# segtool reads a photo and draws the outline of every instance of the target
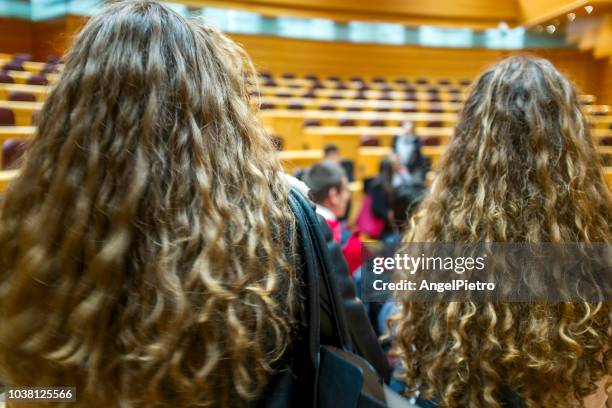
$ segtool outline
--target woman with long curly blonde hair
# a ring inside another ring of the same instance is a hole
[[[604,180],[600,161],[574,86],[547,61],[539,58],[517,56],[505,59],[484,73],[474,84],[459,119],[455,132],[440,163],[438,176],[429,195],[413,218],[404,242],[477,243],[481,242],[560,243],[610,243],[612,238],[612,196]],[[391,322],[396,336],[395,351],[402,359],[409,393],[433,401],[441,407],[498,407],[511,405],[531,407],[573,407],[592,404],[595,397],[605,400],[612,367],[610,303],[509,303],[467,302],[423,303],[403,302],[402,309]]]
[[[290,234],[295,222],[288,206],[288,188],[270,138],[255,115],[246,84],[256,82],[252,65],[239,46],[202,22],[188,20],[156,2],[138,0],[115,3],[87,23],[65,58],[65,69],[42,109],[38,130],[18,177],[6,192],[0,212],[0,382],[8,386],[76,387],[78,407],[243,406],[259,396],[290,342],[298,303]]]

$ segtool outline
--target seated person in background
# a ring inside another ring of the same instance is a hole
[[[405,242],[479,243],[484,242],[517,243],[610,243],[612,239],[612,195],[604,180],[602,167],[575,89],[569,81],[545,59],[518,56],[505,59],[488,70],[476,81],[459,118],[455,133],[442,160],[437,181],[413,218],[414,224],[403,238]],[[612,307],[610,302],[555,303],[551,302],[528,303],[480,302],[415,303],[406,301],[392,323],[396,354],[402,359],[405,370],[403,378],[412,396],[419,392],[423,406],[460,407],[605,407],[607,398],[606,385],[612,378],[612,352],[610,338]]]
[[[407,170],[411,177],[415,177],[421,179],[424,183],[427,173],[431,167],[431,160],[422,155],[421,148],[422,145],[420,139],[414,134],[414,126],[412,121],[407,120],[402,122],[400,135],[394,136],[392,143],[392,148],[395,155],[397,155],[400,164]]]
[[[324,161],[313,165],[304,176],[304,182],[310,189],[310,196],[317,206],[317,212],[326,220],[332,231],[334,239],[341,244],[343,253],[352,273],[361,265],[363,244],[359,238],[359,232],[347,230],[339,218],[345,214],[350,197],[350,192],[348,186],[348,180],[344,171],[338,164]]]
[[[323,149],[323,153],[324,155],[322,161],[330,162],[338,164],[340,164],[341,159],[339,149],[337,145],[332,143],[325,145]]]
[[[388,158],[381,161],[379,175],[371,182],[368,194],[370,199],[372,215],[378,219],[384,224],[374,237],[383,241],[391,240],[395,242],[399,232],[399,228],[407,220],[404,208],[411,209],[411,201],[420,201],[419,197],[423,195],[426,190],[424,180],[420,175],[415,177],[401,164],[397,155],[393,154]],[[364,198],[364,204],[369,203]],[[400,202],[395,203],[396,199]],[[367,207],[362,209],[366,211]]]
[[[388,229],[390,225],[392,216],[390,209],[391,182],[393,175],[393,170],[391,161],[389,158],[381,160],[379,167],[379,174],[367,183],[364,183],[364,195],[356,222],[358,228],[372,239],[376,239]]]
[[[333,143],[328,143],[330,144],[325,145],[323,150],[324,152],[323,162],[328,162],[337,164],[341,166],[344,170],[346,175],[349,182],[354,182],[354,164],[353,160],[345,159],[341,158],[339,149],[337,145]],[[339,216],[339,220],[344,222],[348,220],[351,209],[352,202],[349,195],[349,200],[346,207],[345,213]]]
[[[335,163],[341,166],[344,170],[349,182],[354,182],[354,161],[347,159],[343,159],[341,158],[339,149],[337,145],[333,143],[328,143],[330,144],[325,145],[323,150],[324,154],[322,161],[327,162]],[[350,208],[350,201],[349,206]]]
[[[349,182],[354,181],[354,161],[346,159],[341,159],[339,149],[337,145],[332,143],[326,144],[323,149],[323,158],[320,160],[323,162],[327,162],[334,163],[340,165],[344,169],[347,176]],[[293,176],[300,180],[303,180],[304,176],[309,169],[305,169],[301,168],[296,170],[293,174]],[[350,208],[350,200],[347,209],[347,214]]]

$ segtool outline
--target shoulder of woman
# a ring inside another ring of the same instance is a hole
[[[308,187],[305,183],[290,175],[286,173],[281,173],[281,176],[285,181],[290,188],[294,188],[306,197],[308,197],[309,188]]]

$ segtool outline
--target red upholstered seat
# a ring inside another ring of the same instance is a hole
[[[46,64],[40,72],[42,74],[46,74],[55,73],[59,72],[57,65],[53,64]]]
[[[339,126],[344,126],[348,127],[351,126],[355,126],[356,123],[355,120],[351,119],[341,119],[339,122]]]
[[[29,54],[22,53],[20,54],[15,54],[12,59],[13,61],[18,62],[32,61],[32,56]]]
[[[360,140],[360,146],[362,146],[375,147],[380,145],[378,138],[370,136],[362,136]]]
[[[439,137],[435,136],[424,136],[426,137],[422,137],[421,140],[423,146],[438,146],[440,145],[440,141]]]
[[[10,61],[6,63],[5,63],[3,67],[3,70],[10,71],[24,71],[23,63],[20,61]]]
[[[15,117],[13,111],[8,109],[2,108],[0,108],[0,126],[15,126]]]
[[[267,103],[263,103],[260,105],[260,109],[262,110],[273,109],[277,108],[275,104]]]
[[[2,149],[2,170],[18,168],[19,166],[19,161],[26,149],[29,143],[29,139],[9,139],[4,142]]]
[[[49,81],[45,77],[44,75],[32,75],[32,76],[28,78],[28,85],[49,85]]]
[[[305,120],[304,122],[304,126],[311,127],[316,127],[321,126],[321,122],[317,120]]]
[[[5,71],[0,71],[0,83],[14,83],[14,81],[11,75],[10,75]]]
[[[386,126],[386,122],[384,120],[376,119],[377,120],[372,120],[369,122],[369,126],[376,127],[382,127]]]
[[[336,108],[334,106],[330,105],[323,105],[318,108],[322,111],[334,111]]]
[[[302,110],[304,109],[304,105],[300,104],[290,104],[286,107],[290,110]]]
[[[29,102],[35,102],[37,98],[33,94],[25,92],[10,92],[8,96],[8,100],[12,101]]]
[[[600,139],[599,144],[605,146],[612,146],[612,136],[607,136]]]

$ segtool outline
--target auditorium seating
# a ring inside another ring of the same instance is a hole
[[[425,154],[431,157],[435,167],[453,132],[453,127],[468,91],[469,80],[454,81],[444,78],[425,78],[346,77],[332,76],[325,78],[310,73],[301,77],[291,72],[284,72],[279,75],[263,71],[260,75],[260,87],[251,89],[254,103],[259,105],[261,118],[274,137],[276,147],[286,150],[280,152],[281,159],[289,170],[310,165],[322,157],[321,149],[326,143],[338,144],[342,156],[355,162],[355,175],[358,180],[374,176],[378,170],[378,162],[390,153],[391,138],[398,133],[403,119],[415,122],[415,133],[422,138]],[[48,62],[34,62],[29,58],[0,54],[0,66],[10,68],[0,72],[0,142],[15,139],[27,139],[34,135],[35,129],[32,125],[62,68],[57,57],[50,58]],[[603,155],[610,155],[609,149],[612,138],[612,109],[606,105],[596,105],[594,96],[582,95],[581,100],[593,126],[593,135]]]

